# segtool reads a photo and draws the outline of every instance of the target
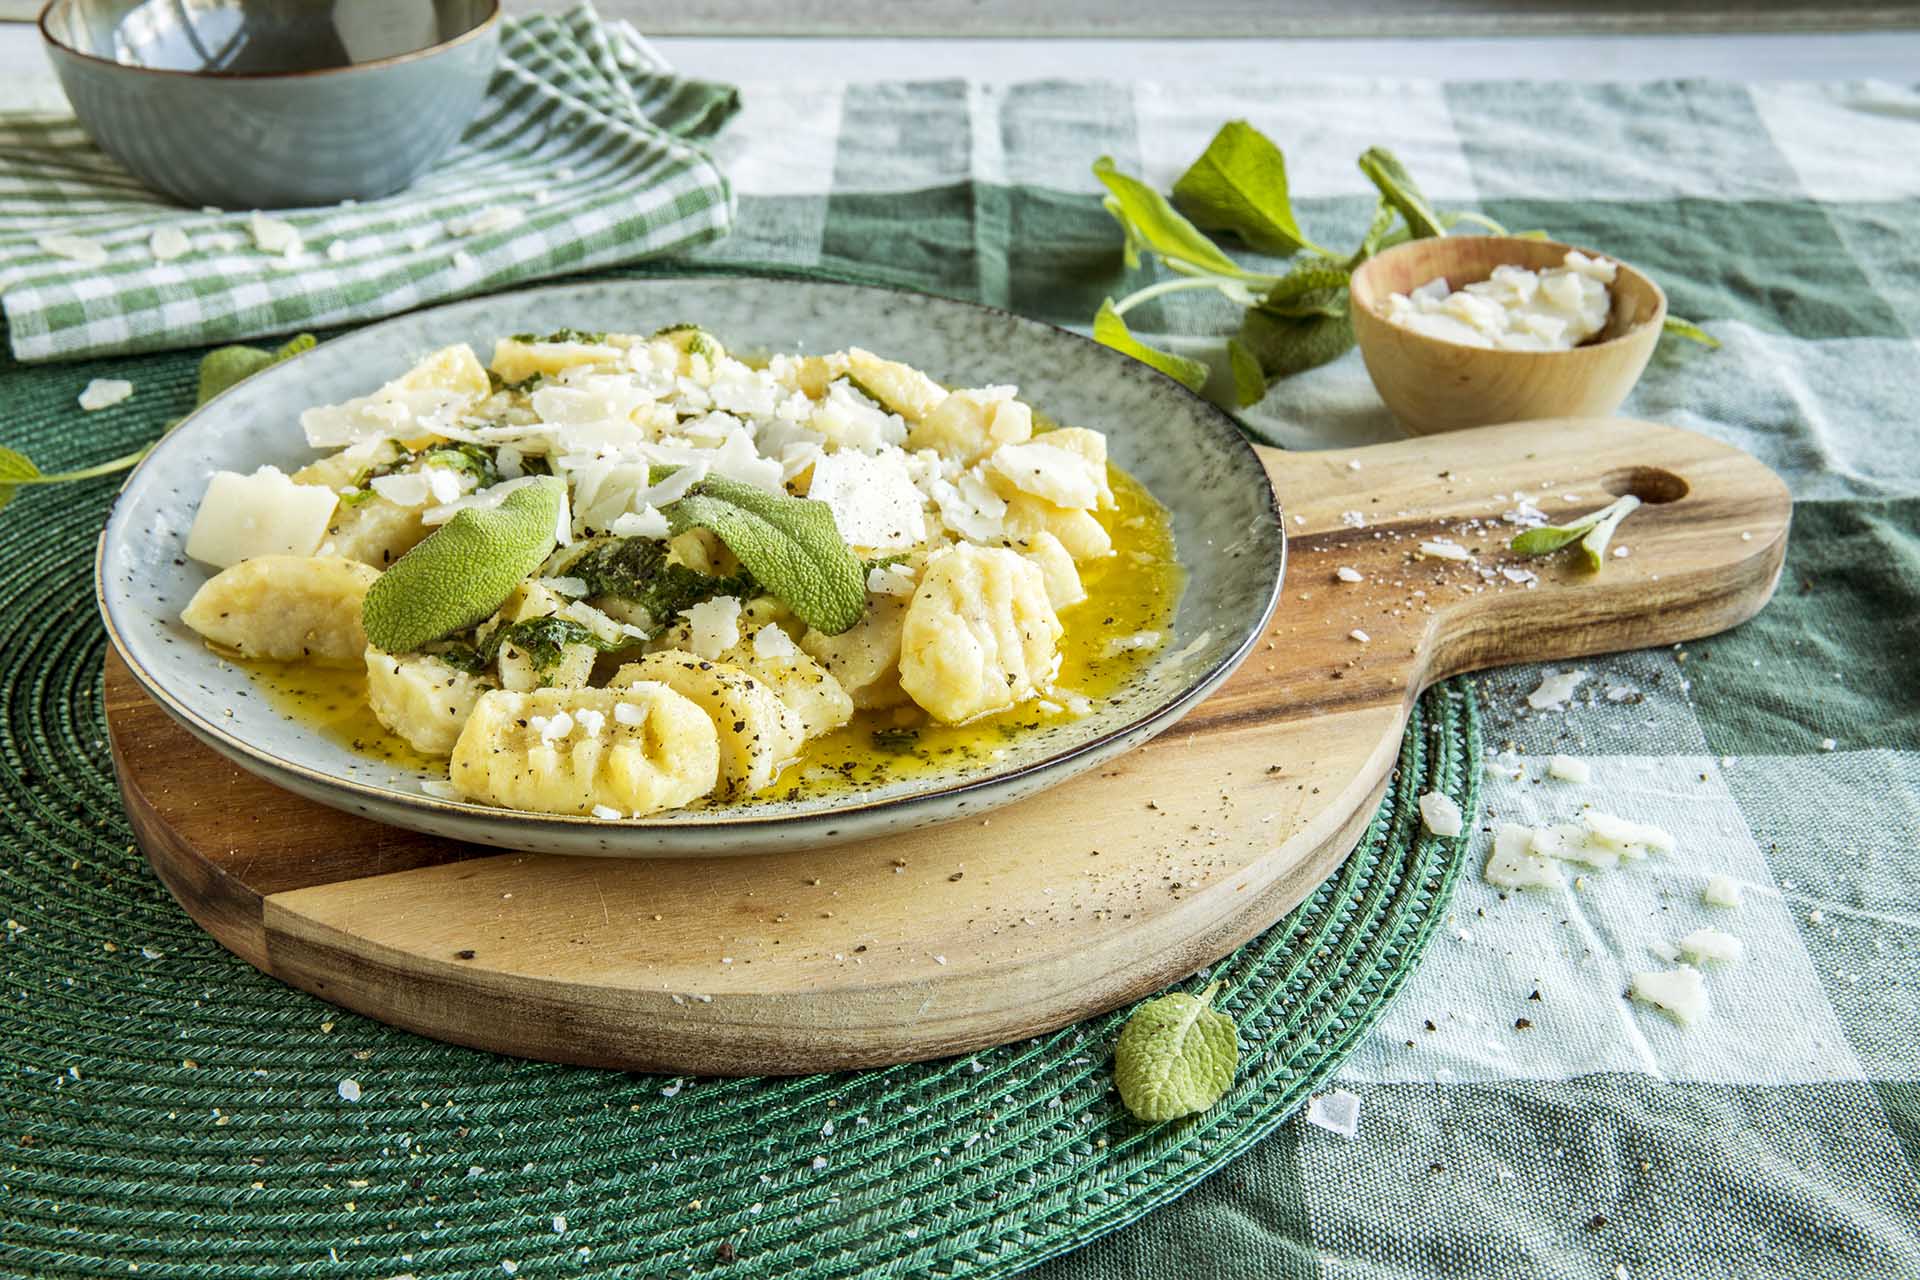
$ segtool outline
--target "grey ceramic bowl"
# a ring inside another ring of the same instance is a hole
[[[1146,365],[1074,334],[994,309],[920,295],[834,284],[759,279],[665,278],[558,286],[476,299],[401,316],[335,340],[243,382],[203,406],[162,439],[129,478],[103,533],[97,567],[99,602],[113,644],[147,691],[190,732],[248,770],[311,799],[389,823],[467,841],[538,852],[655,856],[760,852],[851,840],[980,814],[1066,780],[1166,729],[1233,670],[1260,634],[1279,591],[1285,541],[1265,469],[1228,416]],[[296,423],[300,409],[364,394],[435,348],[463,340],[486,352],[501,334],[569,328],[644,331],[687,318],[708,326],[735,350],[822,352],[866,344],[960,386],[1014,383],[1031,402],[1063,422],[1107,431],[1112,457],[1168,506],[1187,582],[1169,639],[1146,671],[1083,717],[1014,740],[993,768],[970,764],[901,779],[859,794],[757,799],[724,809],[676,811],[630,822],[518,812],[438,799],[420,789],[426,776],[360,755],[280,715],[250,691],[249,675],[211,652],[178,618],[208,571],[182,555],[182,545],[210,473],[271,463],[289,470],[312,458]]]
[[[93,140],[151,189],[189,204],[239,208],[284,208],[379,197],[403,188],[439,158],[472,118],[487,88],[499,50],[499,0],[51,0],[39,19],[43,41],[75,112]]]

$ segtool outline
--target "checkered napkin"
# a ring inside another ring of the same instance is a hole
[[[299,234],[294,249],[279,248],[285,234],[242,213],[186,211],[146,191],[91,143],[71,117],[0,116],[0,292],[13,354],[21,360],[44,360],[197,345],[363,320],[544,277],[651,258],[718,239],[731,229],[735,205],[728,181],[702,146],[739,108],[734,87],[679,78],[627,22],[603,22],[585,3],[563,15],[528,15],[505,23],[499,67],[476,119],[438,166],[407,190],[379,201],[271,214]]]

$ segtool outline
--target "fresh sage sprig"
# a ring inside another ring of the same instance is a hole
[[[1508,545],[1516,553],[1531,557],[1550,555],[1578,541],[1583,554],[1584,565],[1589,571],[1598,572],[1603,565],[1608,544],[1619,523],[1641,505],[1641,499],[1627,494],[1608,505],[1564,525],[1544,525],[1526,530],[1514,537]]]
[[[211,352],[200,361],[195,408],[244,378],[313,347],[317,340],[310,334],[301,334],[275,350],[238,346],[222,347]],[[99,478],[133,467],[153,449],[153,442],[131,452],[90,467],[54,473],[44,473],[28,456],[0,445],[0,509],[4,509],[13,499],[21,486],[69,483]],[[161,435],[177,424],[176,420],[167,424]]]
[[[136,451],[87,468],[54,473],[43,473],[31,459],[15,450],[0,445],[0,509],[4,509],[15,497],[19,488],[31,485],[47,485],[81,481],[112,474],[130,467],[139,461],[151,449],[150,444]]]
[[[1284,154],[1274,142],[1243,120],[1224,124],[1197,161],[1173,184],[1171,201],[1143,182],[1120,171],[1108,155],[1095,161],[1092,172],[1109,192],[1102,204],[1122,228],[1124,263],[1136,270],[1149,255],[1170,274],[1121,298],[1105,298],[1094,320],[1095,339],[1142,361],[1199,392],[1211,376],[1209,363],[1147,345],[1131,332],[1124,317],[1143,303],[1177,292],[1211,288],[1244,309],[1240,329],[1226,342],[1233,408],[1255,405],[1276,381],[1333,360],[1354,344],[1347,289],[1352,270],[1378,252],[1407,240],[1443,236],[1464,223],[1497,235],[1514,234],[1482,213],[1436,210],[1399,158],[1384,147],[1371,147],[1358,158],[1358,166],[1379,193],[1375,212],[1358,245],[1345,255],[1317,243],[1300,227],[1292,206]],[[1206,233],[1226,233],[1269,257],[1301,259],[1281,275],[1249,269],[1237,261]],[[1665,331],[1712,347],[1720,344],[1697,325],[1670,315]]]

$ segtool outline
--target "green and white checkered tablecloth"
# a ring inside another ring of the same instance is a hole
[[[1780,595],[1755,622],[1694,646],[1596,659],[1570,709],[1535,713],[1523,701],[1545,669],[1493,672],[1480,680],[1491,742],[1591,760],[1591,787],[1489,776],[1482,824],[1566,818],[1582,799],[1679,833],[1681,852],[1666,862],[1594,877],[1585,891],[1503,897],[1476,879],[1459,888],[1452,925],[1341,1077],[1363,1104],[1352,1140],[1296,1120],[1171,1207],[1033,1274],[1056,1280],[1138,1277],[1920,1277],[1920,547],[1920,88],[1882,84],[1561,84],[1310,81],[1294,67],[1246,83],[918,82],[753,84],[714,152],[738,199],[733,234],[696,252],[714,264],[831,272],[981,299],[1052,321],[1083,324],[1124,279],[1119,238],[1087,166],[1102,152],[1165,189],[1223,120],[1244,116],[1285,146],[1304,227],[1324,243],[1357,240],[1374,199],[1353,158],[1374,143],[1393,147],[1436,200],[1617,254],[1660,279],[1676,312],[1705,324],[1722,349],[1664,344],[1624,412],[1695,428],[1748,449],[1785,475],[1799,501]],[[1355,354],[1278,387],[1254,418],[1260,434],[1300,448],[1397,437]],[[1746,958],[1709,974],[1710,1016],[1685,1032],[1621,999],[1628,972],[1660,966],[1648,948],[1709,922],[1743,938]],[[1143,332],[1202,334],[1229,314],[1184,294],[1130,315]],[[1715,872],[1746,886],[1741,912],[1711,914],[1698,892]]]
[[[1786,476],[1799,502],[1780,595],[1754,623],[1697,645],[1582,662],[1591,675],[1569,711],[1530,712],[1523,701],[1545,668],[1492,672],[1481,681],[1491,743],[1590,759],[1592,787],[1488,777],[1482,826],[1570,818],[1581,800],[1679,832],[1683,851],[1668,863],[1593,877],[1586,891],[1504,898],[1480,881],[1462,882],[1453,925],[1342,1076],[1363,1101],[1358,1136],[1351,1141],[1295,1119],[1249,1156],[1145,1221],[1041,1270],[1048,1280],[1306,1276],[1695,1277],[1920,1275],[1920,546],[1920,91],[1890,84],[1557,84],[1305,81],[1280,76],[1251,83],[898,83],[747,86],[744,114],[716,149],[739,194],[738,227],[702,257],[845,272],[982,299],[1056,322],[1082,325],[1123,280],[1118,237],[1087,166],[1103,152],[1166,189],[1223,120],[1244,116],[1283,145],[1304,227],[1324,244],[1357,241],[1374,198],[1353,160],[1367,145],[1390,144],[1442,207],[1466,207],[1616,254],[1651,272],[1723,348],[1665,343],[1624,412],[1697,429],[1750,450]],[[1353,353],[1279,387],[1256,412],[1260,433],[1300,448],[1397,437]],[[1743,938],[1747,957],[1709,973],[1711,1016],[1685,1032],[1621,999],[1628,972],[1664,966],[1648,949],[1711,922]],[[1146,330],[1198,334],[1231,318],[1187,293],[1140,317]],[[1737,915],[1702,907],[1698,893],[1713,872],[1747,887]]]

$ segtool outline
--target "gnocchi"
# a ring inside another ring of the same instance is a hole
[[[181,620],[211,642],[251,659],[303,660],[322,665],[347,665],[360,662],[367,645],[361,622],[361,602],[379,573],[369,566],[344,558],[267,555],[244,560],[214,576],[198,590],[183,612]]]
[[[1151,644],[1109,653],[1107,630],[1164,635],[1177,579],[1162,510],[1110,463],[1104,434],[1048,423],[1011,386],[946,387],[916,368],[862,349],[743,362],[703,329],[683,323],[648,334],[564,331],[500,338],[485,365],[466,344],[440,349],[366,396],[300,414],[309,444],[326,452],[297,471],[218,480],[198,553],[214,572],[181,616],[210,643],[245,658],[351,671],[364,712],[420,758],[444,762],[452,792],[475,803],[542,813],[625,819],[693,805],[738,805],[793,795],[796,785],[858,784],[847,760],[863,750],[911,752],[922,734],[973,733],[994,744],[1030,727],[1013,716],[1086,716],[1102,693],[1086,681],[1152,661]]]
[[[365,653],[368,703],[382,725],[423,755],[450,756],[481,695],[493,684],[487,677],[459,670],[433,655],[411,655],[401,658],[368,647]]]
[[[961,544],[934,558],[909,606],[903,623],[900,681],[905,692],[937,719],[954,724],[998,711],[1034,696],[1051,681],[1057,663],[1056,650],[1062,630],[1038,565],[1012,551]]]
[[[726,796],[750,795],[766,788],[797,756],[807,737],[805,720],[773,689],[737,665],[707,660],[682,650],[664,650],[620,668],[610,684],[616,690],[644,683],[659,683],[694,703],[712,720],[717,736],[719,755],[719,785]]]
[[[450,769],[452,787],[467,798],[527,811],[591,815],[597,808],[635,817],[683,806],[711,792],[719,776],[720,750],[714,724],[699,706],[660,683],[640,681],[615,689],[577,690],[538,689],[524,694],[495,689],[480,696],[454,747]]]

